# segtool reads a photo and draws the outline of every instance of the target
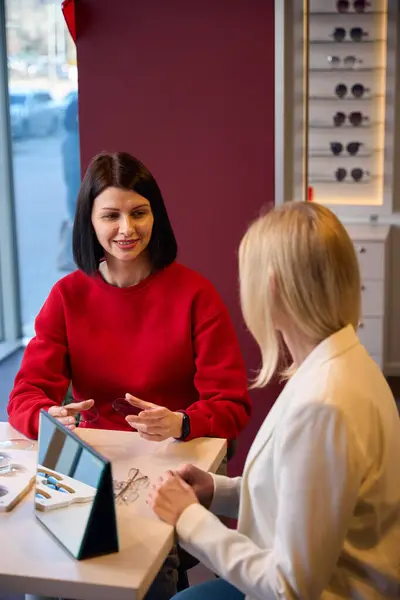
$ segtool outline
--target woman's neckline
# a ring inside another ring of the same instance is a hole
[[[137,283],[126,287],[120,287],[112,284],[106,281],[102,275],[99,268],[95,274],[94,278],[97,284],[104,289],[112,293],[120,295],[131,295],[137,293],[141,291],[145,288],[152,283],[152,281],[165,269],[158,270],[154,270],[150,273],[147,276]]]
[[[98,271],[103,280],[108,284],[114,287],[123,288],[130,288],[138,285],[142,281],[146,279],[155,269],[149,264],[143,269],[139,276],[140,278],[134,283],[130,283],[126,285],[120,285],[112,282],[112,277],[110,273],[109,265],[105,259],[100,261],[98,268]]]

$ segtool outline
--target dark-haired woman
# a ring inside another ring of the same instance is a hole
[[[234,439],[248,422],[250,411],[245,369],[228,311],[211,283],[198,274],[176,262],[177,245],[160,190],[153,176],[139,161],[125,153],[97,155],[89,166],[79,191],[73,234],[73,253],[78,269],[55,284],[37,318],[35,325],[36,334],[27,347],[8,404],[9,421],[17,429],[31,438],[37,438],[40,409],[45,409],[67,427],[76,428],[76,413],[95,408],[98,419],[89,426],[104,429],[126,430],[136,429],[144,439],[159,441],[172,437],[186,440],[205,435]],[[123,417],[113,409],[113,400],[131,393],[142,410],[138,416]],[[66,406],[61,405],[71,381],[75,402]]]

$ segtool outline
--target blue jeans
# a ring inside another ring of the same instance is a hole
[[[174,596],[172,600],[222,600],[244,600],[245,596],[233,586],[222,579],[215,579],[195,586],[181,592]]]

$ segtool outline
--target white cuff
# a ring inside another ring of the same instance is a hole
[[[241,477],[232,478],[225,476],[212,474],[214,485],[214,493],[212,503],[210,509],[214,514],[228,517],[237,518],[238,514],[241,482]]]
[[[189,542],[193,539],[195,531],[208,516],[209,515],[209,511],[201,505],[196,503],[187,507],[180,516],[176,525],[176,531],[180,539],[184,542]]]

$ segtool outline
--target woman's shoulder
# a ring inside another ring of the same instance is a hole
[[[61,294],[61,296],[69,295],[71,293],[77,293],[82,292],[92,286],[94,282],[94,277],[91,277],[79,270],[76,270],[64,276],[57,281],[54,285],[52,291],[53,292]]]
[[[220,299],[219,293],[213,283],[203,275],[196,271],[180,263],[174,263],[169,267],[170,273],[169,280],[175,285],[179,285],[179,290],[182,291],[185,289],[194,294],[204,294],[215,298],[216,299]]]
[[[361,344],[357,343],[347,352],[321,364],[307,374],[307,379],[301,379],[301,386],[290,386],[293,391],[292,401],[287,412],[288,417],[292,416],[296,420],[299,412],[305,413],[318,419],[323,415],[339,419],[348,424],[351,429],[356,425],[358,435],[368,437],[371,427],[373,428],[382,420],[390,420],[389,416],[396,416],[394,412],[395,405],[393,396],[385,378],[380,369]]]
[[[167,268],[168,274],[168,286],[173,293],[179,294],[180,298],[186,297],[189,302],[198,306],[201,313],[203,310],[207,313],[225,310],[225,305],[218,291],[211,281],[198,272],[184,265],[175,262]]]
[[[198,288],[211,289],[215,289],[211,281],[197,271],[194,270],[178,262],[174,262],[169,268],[171,276],[175,278],[184,284],[189,286],[193,286]]]

